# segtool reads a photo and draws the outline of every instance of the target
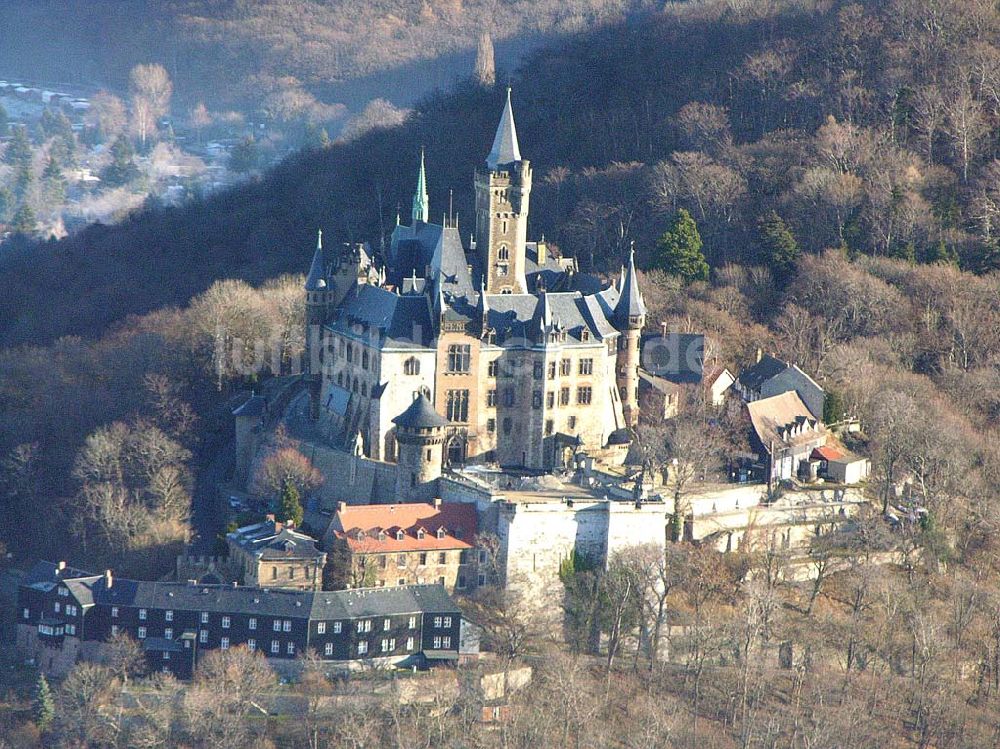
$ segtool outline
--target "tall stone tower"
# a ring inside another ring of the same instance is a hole
[[[637,427],[639,415],[638,393],[641,331],[645,323],[646,309],[639,287],[637,275],[634,264],[634,247],[630,252],[628,266],[624,269],[620,283],[620,295],[614,311],[614,324],[620,332],[617,360],[617,383],[623,407],[623,414],[627,425],[631,428]]]
[[[322,243],[322,230],[319,230],[314,255],[304,287],[305,295],[305,333],[303,373],[307,381],[311,398],[311,415],[313,419],[318,419],[324,359],[324,346],[323,327],[329,316],[333,299],[333,292],[328,277],[328,269]]]
[[[525,278],[525,252],[532,174],[529,161],[521,159],[511,105],[510,88],[491,150],[486,160],[486,172],[477,171],[474,178],[476,202],[476,235],[477,249],[483,265],[487,293],[528,293]]]
[[[441,476],[443,460],[444,427],[449,423],[436,412],[426,394],[422,392],[402,414],[393,419],[397,429],[396,437],[398,448],[396,487],[396,499],[400,502],[416,502],[433,500],[437,492],[436,480]]]

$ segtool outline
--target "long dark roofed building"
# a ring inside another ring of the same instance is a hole
[[[326,592],[164,582],[148,582],[114,578],[110,572],[100,576],[42,561],[29,572],[18,591],[17,650],[21,657],[32,660],[44,672],[65,674],[77,660],[100,658],[107,641],[116,634],[127,634],[142,643],[152,668],[188,678],[203,652],[242,645],[279,661],[291,660],[311,648],[333,665],[348,669],[363,662],[422,665],[430,660],[457,660],[462,613],[441,585],[408,585],[400,587]]]

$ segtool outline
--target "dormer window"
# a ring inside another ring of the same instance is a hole
[[[402,530],[397,530],[395,535],[397,541],[403,541],[405,536],[404,531]]]
[[[442,527],[437,530],[436,535],[438,539],[444,539],[446,535],[446,530]]]
[[[365,531],[359,529],[356,534],[356,538],[359,540],[363,540],[366,536]]]
[[[421,540],[426,536],[425,532],[423,528],[419,528],[417,531],[417,538]]]
[[[590,334],[588,330],[585,329],[581,331],[581,340],[584,341],[589,341],[590,339]]]
[[[379,531],[378,536],[378,540],[383,541],[385,541],[387,537],[384,531]]]

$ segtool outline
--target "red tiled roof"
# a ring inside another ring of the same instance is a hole
[[[351,551],[366,553],[389,553],[396,552],[474,548],[473,540],[478,531],[475,505],[467,503],[443,503],[439,506],[422,503],[385,505],[360,505],[343,507],[335,514],[333,535],[337,538],[345,540]],[[438,538],[438,529],[444,529],[443,538]],[[400,529],[404,534],[397,540],[396,534]]]
[[[844,457],[845,453],[830,445],[826,445],[814,448],[810,456],[811,459],[831,461],[832,460],[836,460]]]

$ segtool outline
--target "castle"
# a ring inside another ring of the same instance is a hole
[[[608,287],[542,241],[528,241],[532,164],[520,154],[509,90],[492,147],[474,178],[476,222],[467,247],[454,220],[430,223],[424,159],[422,154],[409,226],[398,220],[384,257],[376,259],[366,245],[345,245],[332,251],[323,247],[320,235],[306,282],[306,376],[312,392],[312,416],[333,435],[338,435],[357,455],[400,464],[397,499],[421,500],[441,468],[490,463],[506,469],[549,470],[568,465],[578,451],[623,461],[638,416],[639,346],[646,310],[631,256],[617,281]]]

